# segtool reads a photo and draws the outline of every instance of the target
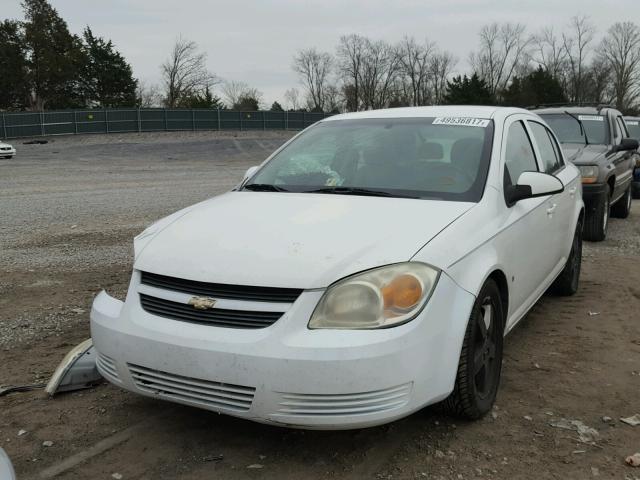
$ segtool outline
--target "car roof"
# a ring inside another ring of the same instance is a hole
[[[512,114],[519,113],[531,114],[532,113],[522,108],[487,106],[466,106],[452,105],[450,106],[439,106],[405,107],[363,111],[340,114],[325,118],[322,122],[341,120],[360,119],[389,118],[443,117],[463,117],[484,118],[488,119],[495,118],[504,118]]]
[[[567,112],[574,114],[595,115],[600,115],[605,113],[610,110],[617,112],[614,108],[605,106],[600,107],[590,106],[576,106],[566,105],[568,106],[546,107],[547,108],[532,109],[531,111],[539,115],[548,114],[561,114]]]

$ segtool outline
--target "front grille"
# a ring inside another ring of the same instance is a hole
[[[251,406],[255,392],[255,388],[181,376],[128,363],[129,370],[137,388],[145,392],[154,394],[167,399],[181,401],[199,406],[203,406],[215,409],[225,409],[239,411],[247,411]]]
[[[141,272],[141,284],[168,290],[209,297],[216,299],[229,299],[251,301],[293,303],[298,297],[302,293],[301,289],[234,285],[210,283],[177,278],[146,272]]]
[[[4,151],[8,151],[11,150],[11,147],[0,147],[0,150]]]
[[[285,415],[310,416],[332,416],[366,414],[371,414],[383,412],[404,406],[409,402],[412,386],[412,382],[403,385],[375,391],[345,394],[309,394],[283,393],[279,405],[278,413]]]
[[[223,327],[256,329],[268,327],[277,321],[283,314],[283,312],[267,312],[219,309],[215,308],[208,310],[199,310],[188,304],[176,302],[144,294],[140,294],[142,308],[149,313],[171,319]]]
[[[96,365],[100,374],[109,380],[114,381],[120,381],[116,366],[114,361],[109,357],[105,355],[98,353],[96,360]]]

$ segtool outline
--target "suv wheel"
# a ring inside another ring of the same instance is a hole
[[[471,420],[479,419],[491,410],[495,400],[500,380],[502,361],[503,333],[504,318],[499,290],[495,282],[489,279],[482,288],[474,304],[466,330],[461,352],[454,389],[448,398],[444,400],[443,406],[447,413]]]
[[[628,218],[631,208],[632,200],[631,190],[631,186],[629,186],[622,198],[621,198],[612,206],[611,211],[611,217],[622,218]]]
[[[607,231],[609,218],[610,202],[609,192],[607,191],[603,193],[593,209],[587,212],[586,217],[584,231],[584,239],[591,241],[601,241],[605,239]]]
[[[579,220],[577,224],[570,254],[563,270],[550,287],[550,292],[557,295],[568,296],[575,294],[578,289],[581,266],[582,250],[582,220]]]

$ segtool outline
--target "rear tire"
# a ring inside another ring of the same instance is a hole
[[[623,219],[628,217],[630,213],[632,201],[631,186],[629,186],[622,197],[611,207],[611,216],[614,217]]]
[[[442,405],[447,413],[470,420],[475,420],[480,418],[490,411],[495,401],[500,381],[503,347],[504,318],[499,290],[495,282],[489,278],[482,288],[474,304],[468,323],[461,351],[454,389],[448,398],[443,401]]]
[[[607,234],[610,205],[610,201],[609,192],[606,190],[596,202],[595,208],[587,210],[586,214],[584,230],[584,239],[591,241],[601,241],[605,239]]]
[[[578,289],[581,266],[582,248],[582,220],[579,220],[577,224],[570,254],[562,271],[550,287],[550,292],[556,295],[565,296],[570,296],[576,293]]]

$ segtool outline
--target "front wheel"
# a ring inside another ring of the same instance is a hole
[[[471,420],[479,419],[490,411],[495,401],[500,380],[503,348],[504,316],[499,290],[495,282],[489,278],[482,288],[474,304],[468,323],[461,351],[454,389],[448,398],[444,400],[443,405],[448,413]]]
[[[607,233],[610,207],[610,202],[609,191],[604,191],[599,199],[595,200],[596,204],[595,206],[587,211],[586,215],[584,231],[584,239],[591,241],[601,241],[605,239]]]
[[[631,186],[629,186],[622,197],[612,206],[611,211],[611,216],[614,217],[623,219],[628,217],[630,213],[632,202]]]
[[[582,248],[582,221],[578,221],[574,235],[571,251],[563,269],[550,288],[551,293],[563,296],[570,296],[576,293],[578,289],[581,268]]]

